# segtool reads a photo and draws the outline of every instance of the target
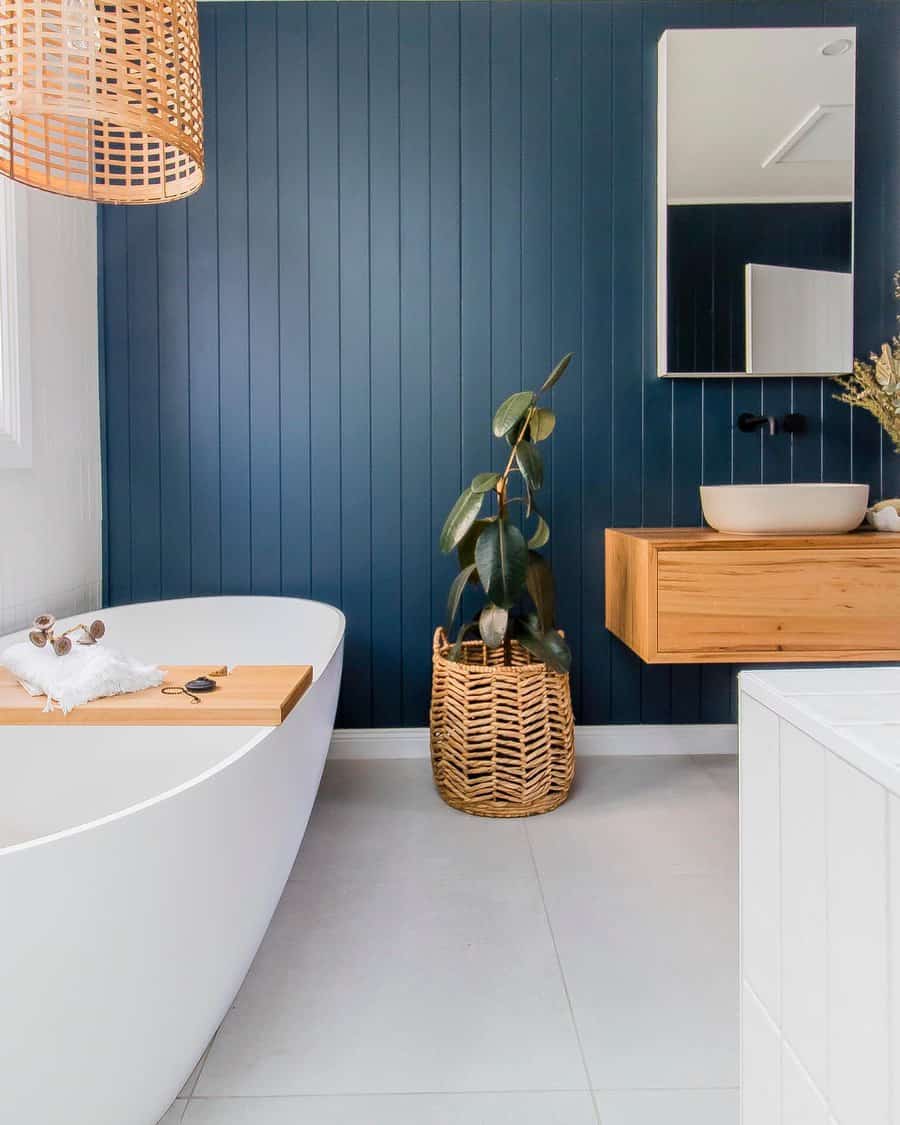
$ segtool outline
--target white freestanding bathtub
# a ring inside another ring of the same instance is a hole
[[[0,1119],[18,1125],[155,1125],[176,1095],[226,1013],[260,944],[293,864],[317,791],[332,731],[342,666],[344,618],[334,607],[299,599],[224,597],[142,604],[101,611],[110,645],[159,664],[311,663],[315,681],[281,727],[0,727]],[[19,636],[0,639],[1,648]]]

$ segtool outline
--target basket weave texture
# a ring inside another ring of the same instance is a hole
[[[566,800],[575,773],[574,726],[568,675],[555,672],[531,656],[516,640],[511,643],[511,665],[505,665],[503,648],[489,649],[480,641],[464,642],[460,661],[449,660],[450,644],[442,628],[434,635],[432,690],[430,721],[432,766],[436,787],[446,804],[471,814],[492,817],[517,817],[549,812]]]

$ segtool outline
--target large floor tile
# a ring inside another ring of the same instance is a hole
[[[737,1090],[699,1090],[695,1091],[638,1091],[598,1092],[596,1096],[602,1125],[739,1125],[739,1101]]]
[[[179,1098],[173,1104],[157,1125],[179,1125],[183,1121],[183,1117],[187,1104],[187,1100]]]
[[[586,1077],[524,828],[521,822],[481,820],[450,811],[435,797],[424,762],[332,763],[294,873],[252,969],[209,1054],[195,1092],[203,1096],[548,1090],[571,1090],[586,1086]]]
[[[685,757],[584,758],[578,762],[576,786],[568,802],[550,815],[528,819],[527,826],[545,883],[582,878],[590,883],[637,885],[676,875],[716,875],[737,881],[737,806],[725,791],[725,779],[715,777],[693,759]]]
[[[608,1089],[671,1089],[737,1086],[738,960],[735,827],[726,796],[696,765],[684,760],[595,760],[583,768],[579,803],[527,825],[593,1086]]]
[[[482,880],[507,875],[510,850],[523,847],[523,821],[471,817],[445,806],[436,792],[428,759],[389,761],[333,761],[328,764],[304,841],[290,878],[323,886],[338,880],[343,888],[356,884],[364,888],[374,878],[386,880],[423,877],[436,881],[476,872]]]
[[[207,1046],[185,1083],[179,1095],[180,1098],[189,1098],[193,1092],[210,1048],[211,1047]]]
[[[378,1095],[287,1098],[202,1099],[192,1101],[183,1125],[343,1125],[595,1125],[596,1119],[590,1094],[578,1092],[547,1093]]]
[[[738,1077],[737,908],[735,888],[721,879],[685,876],[653,886],[597,890],[552,888],[548,893],[548,904],[592,1083],[601,1088],[659,1089],[737,1086]]]
[[[736,754],[727,755],[698,755],[691,760],[716,783],[729,799],[731,805],[736,808],[738,799],[738,758]]]

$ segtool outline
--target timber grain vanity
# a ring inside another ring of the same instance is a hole
[[[839,535],[742,535],[695,528],[606,530],[606,626],[647,663],[822,662],[887,662],[900,660],[900,536],[861,530]]]

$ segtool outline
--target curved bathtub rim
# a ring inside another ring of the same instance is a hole
[[[36,837],[0,848],[0,859],[97,829],[130,815],[134,815],[174,797],[204,782],[229,767],[252,750],[276,728],[271,726],[250,728],[257,732],[224,759],[191,778],[154,796],[127,806],[98,818],[52,833]],[[204,596],[161,599],[157,602],[135,602],[105,608],[126,610],[132,606],[157,605],[181,602],[205,602],[229,600],[248,600],[254,597],[271,601],[283,600],[318,605],[337,614],[341,628],[335,645],[321,671],[313,680],[310,689],[331,665],[340,650],[346,634],[346,615],[338,608],[321,600],[287,595],[202,595]],[[3,636],[0,640],[7,642],[14,638],[27,636],[27,628]],[[83,614],[68,615],[73,620]],[[302,696],[297,705],[302,706]],[[6,725],[0,724],[1,731]]]
[[[346,637],[347,618],[342,610],[330,603],[322,600],[287,594],[210,594],[194,596],[188,595],[182,597],[168,598],[147,602],[131,602],[68,614],[58,620],[58,624],[65,625],[84,617],[85,613],[102,613],[146,606],[155,607],[190,602],[202,603],[232,601],[286,601],[318,606],[330,611],[338,617],[340,627],[335,645],[322,665],[322,669],[317,676],[314,671],[313,683],[318,680],[331,663]],[[0,642],[13,643],[14,641],[27,639],[31,626],[25,626],[20,629],[0,636]]]
[[[191,778],[154,796],[127,806],[119,810],[69,828],[0,848],[0,862],[6,857],[42,846],[46,846],[100,828],[129,816],[135,815],[175,797],[205,782],[225,770],[245,756],[277,728],[272,726],[253,728],[257,732],[227,757]],[[323,674],[332,663],[340,646],[340,642],[323,670]],[[127,729],[127,727],[109,727],[105,729]],[[221,729],[239,729],[224,726]],[[302,704],[302,697],[298,704]]]

